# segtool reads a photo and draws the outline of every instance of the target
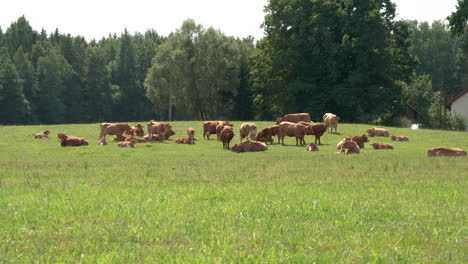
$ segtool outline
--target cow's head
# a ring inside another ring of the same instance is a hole
[[[140,136],[140,137],[144,135],[144,131],[143,128],[144,128],[141,124],[137,124],[132,130],[132,134],[135,134],[136,136]]]
[[[305,134],[310,135],[314,135],[314,131],[312,125],[306,125],[304,130]]]
[[[282,119],[280,118],[276,118],[276,125],[279,125],[281,123]]]
[[[168,138],[176,134],[172,129],[167,130],[164,134],[164,138],[166,139],[170,139]]]
[[[372,137],[375,136],[375,129],[373,128],[371,128],[366,131],[368,134],[368,135]]]
[[[364,134],[361,136],[362,139],[363,144],[365,142],[369,142],[368,137]]]
[[[58,137],[61,141],[65,141],[67,137],[65,134],[61,133],[60,134],[59,132]]]
[[[42,133],[45,134],[46,136],[51,132],[48,130],[46,130]]]
[[[230,149],[235,152],[240,152],[240,145],[239,144],[236,144]]]

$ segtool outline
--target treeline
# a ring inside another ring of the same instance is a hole
[[[87,41],[82,37],[56,32],[34,31],[25,17],[21,17],[4,31],[0,28],[0,124],[77,123],[109,121],[224,119],[235,120],[270,120],[282,114],[293,112],[310,112],[316,121],[326,112],[335,112],[346,122],[374,122],[391,125],[401,125],[408,103],[420,113],[420,121],[427,127],[453,128],[450,114],[445,110],[444,103],[467,86],[468,74],[466,17],[462,14],[450,20],[451,33],[448,24],[439,22],[395,21],[395,5],[389,0],[349,1],[289,1],[269,0],[263,26],[267,36],[255,43],[253,38],[240,39],[228,36],[213,28],[205,28],[191,20],[185,21],[180,28],[168,36],[160,36],[154,29],[132,35],[126,30],[119,36],[114,34],[100,40]]]

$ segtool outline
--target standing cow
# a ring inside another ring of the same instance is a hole
[[[337,115],[330,113],[326,113],[325,115],[324,113],[323,119],[324,123],[327,128],[329,128],[329,132],[331,133],[333,132],[333,128],[335,129],[335,133],[337,133],[337,128],[338,122],[340,119]]]
[[[165,136],[168,132],[172,131],[172,125],[168,123],[162,123],[156,122],[153,120],[152,120],[147,123],[147,125],[149,140],[147,141],[152,141],[153,134],[163,135]]]
[[[101,123],[100,126],[100,138],[101,140],[106,138],[106,135],[112,135],[121,136],[125,133],[127,134],[131,134],[131,131],[132,127],[127,124],[119,123],[115,124],[107,123]]]
[[[254,140],[256,139],[257,131],[256,125],[253,123],[243,123],[240,128],[240,140],[242,143],[243,138],[247,138],[250,137],[250,140]]]

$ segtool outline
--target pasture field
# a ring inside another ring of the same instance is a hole
[[[267,152],[238,154],[223,149],[214,135],[210,141],[202,140],[202,121],[173,123],[177,136],[186,136],[186,128],[193,127],[199,140],[195,145],[177,145],[172,142],[137,144],[136,148],[118,148],[108,135],[109,146],[98,146],[99,124],[31,126],[0,126],[0,134],[4,136],[0,142],[0,263],[314,263],[468,263],[467,220],[468,158],[427,158],[428,147],[457,147],[468,151],[468,133],[447,131],[388,128],[392,135],[410,136],[410,142],[391,142],[389,138],[372,138],[359,155],[338,154],[335,145],[345,136],[363,134],[371,125],[340,124],[338,128],[340,135],[325,133],[319,152],[305,152],[305,147],[296,147],[294,138],[288,138],[286,146],[270,145]],[[57,137],[58,132],[86,138],[91,144],[86,147],[60,147]],[[373,150],[369,144],[374,142],[386,142],[395,145],[395,150]],[[51,131],[50,140],[34,140],[34,134],[47,129]],[[234,122],[236,134],[231,146],[239,141],[238,128],[242,122]],[[260,129],[273,122],[255,122]],[[310,142],[314,137],[308,136],[305,141]]]

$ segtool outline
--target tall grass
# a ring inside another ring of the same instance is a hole
[[[107,146],[98,146],[99,124],[39,126],[0,126],[0,134],[4,136],[0,144],[0,262],[28,263],[32,262],[139,263],[214,263],[218,262],[253,263],[467,263],[467,198],[468,158],[428,158],[426,151],[429,147],[457,147],[468,150],[468,133],[447,131],[388,128],[392,134],[410,136],[410,142],[392,142],[387,138],[371,138],[371,142],[386,142],[395,145],[395,150],[372,150],[368,142],[359,155],[337,154],[336,143],[347,135],[362,135],[368,126],[362,125],[340,124],[338,130],[341,134],[324,134],[319,152],[305,152],[305,147],[296,147],[292,138],[286,140],[286,146],[270,145],[267,152],[238,154],[222,149],[221,142],[203,140],[200,122],[173,122],[177,136],[186,136],[185,129],[193,126],[199,139],[195,145],[177,145],[172,142],[139,144],[135,149],[117,148],[114,142]],[[61,148],[55,134],[59,132],[87,138],[90,142],[88,147]],[[51,130],[51,139],[35,140],[32,135],[46,129]],[[267,127],[271,122],[255,122],[259,128]],[[238,132],[231,145],[239,141]],[[242,122],[234,122],[236,131]]]

